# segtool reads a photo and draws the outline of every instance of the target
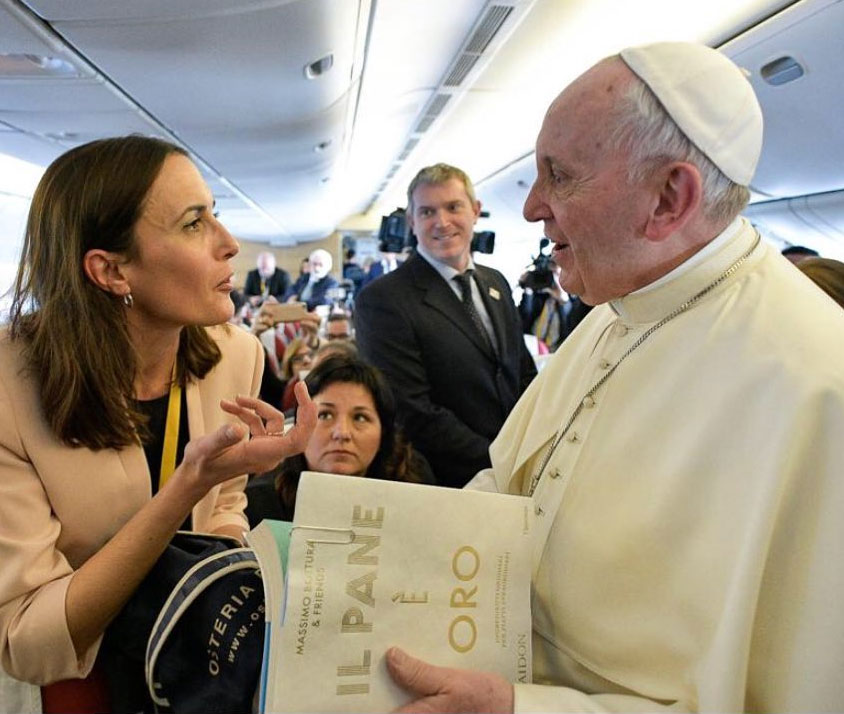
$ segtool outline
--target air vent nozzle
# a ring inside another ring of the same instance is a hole
[[[333,53],[330,53],[304,66],[304,74],[307,79],[315,79],[331,69],[334,60]]]
[[[764,81],[773,86],[779,86],[798,79],[804,75],[805,71],[801,64],[791,56],[784,56],[764,64],[760,71],[760,74]]]

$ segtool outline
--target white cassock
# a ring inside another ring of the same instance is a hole
[[[687,311],[665,324],[629,355],[581,411],[550,460],[534,494],[538,522],[548,539],[535,553],[533,601],[534,685],[516,685],[516,711],[675,710],[844,711],[844,378],[844,311],[763,241],[740,266]],[[493,469],[478,476],[503,492],[526,493],[557,429],[568,420],[585,394],[648,329],[715,280],[753,247],[757,233],[738,218],[720,237],[657,283],[592,311],[554,356],[518,403],[491,448]]]

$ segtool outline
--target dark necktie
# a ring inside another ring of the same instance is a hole
[[[472,269],[458,275],[453,278],[460,287],[462,298],[462,302],[470,317],[473,323],[479,332],[487,346],[492,349],[489,335],[475,306],[472,296],[471,286],[472,274]]]

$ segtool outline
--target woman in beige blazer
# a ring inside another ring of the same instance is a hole
[[[62,155],[47,169],[33,199],[8,328],[0,333],[0,661],[11,676],[38,684],[86,676],[93,666],[103,633],[180,527],[243,537],[245,473],[268,470],[288,455],[301,451],[316,418],[304,388],[298,395],[307,415],[294,433],[278,436],[284,416],[248,395],[257,395],[264,359],[259,343],[245,332],[223,325],[232,314],[230,261],[239,245],[214,216],[211,192],[183,150],[156,139],[134,136],[93,142]],[[147,417],[155,403],[174,405],[161,424]],[[181,443],[146,456],[143,446],[167,440],[168,434]]]

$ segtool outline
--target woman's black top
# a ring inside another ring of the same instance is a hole
[[[148,417],[147,430],[149,437],[143,445],[150,473],[152,493],[154,495],[158,492],[159,488],[162,454],[166,425],[169,393],[159,398],[134,402],[135,408]],[[180,409],[179,432],[177,446],[176,467],[182,462],[185,448],[190,438],[185,391],[182,388]],[[191,530],[191,517],[190,514],[181,527],[182,530]]]

